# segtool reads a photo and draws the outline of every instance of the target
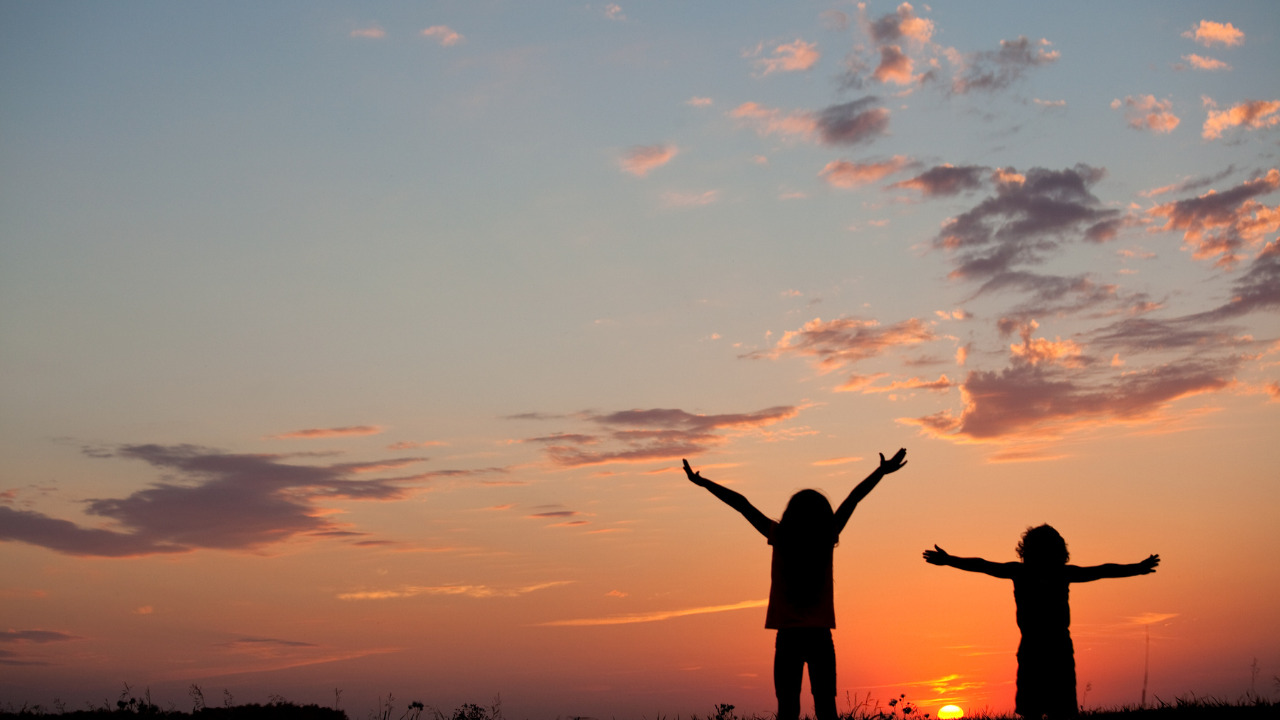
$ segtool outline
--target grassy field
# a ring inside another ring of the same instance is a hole
[[[499,699],[489,706],[466,704],[446,712],[418,702],[401,702],[390,696],[378,707],[363,714],[349,715],[343,710],[312,705],[299,705],[277,698],[266,704],[205,706],[202,698],[193,693],[193,708],[189,711],[159,707],[147,697],[137,698],[124,693],[112,708],[108,703],[84,709],[72,709],[60,705],[52,708],[35,705],[0,710],[0,720],[39,717],[89,718],[140,716],[150,718],[196,718],[206,720],[505,720]],[[1122,719],[1127,720],[1245,720],[1280,719],[1280,704],[1263,698],[1249,697],[1233,703],[1210,698],[1179,699],[1171,702],[1158,700],[1152,706],[1085,710],[1079,717],[1094,720]],[[841,714],[839,720],[935,720],[904,697],[883,703],[869,699],[855,706],[852,712]],[[640,720],[774,720],[772,715],[737,715],[733,705],[721,704],[705,715],[660,715]],[[978,713],[964,716],[970,720],[1021,720],[1015,715],[998,715]],[[555,718],[547,720],[616,720],[588,718]]]

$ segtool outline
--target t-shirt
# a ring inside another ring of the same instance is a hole
[[[779,533],[779,524],[775,522],[771,527],[768,543],[772,546],[771,583],[766,619],[766,629],[796,628],[835,628],[833,593],[833,553],[835,541],[802,542]]]

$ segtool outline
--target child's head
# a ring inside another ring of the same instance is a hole
[[[790,499],[780,521],[780,527],[787,533],[793,536],[829,536],[834,522],[834,512],[830,503],[826,496],[814,489],[807,489],[796,492]]]
[[[1067,563],[1069,559],[1069,553],[1064,539],[1054,528],[1047,524],[1028,528],[1020,540],[1016,548],[1017,555],[1026,564],[1048,565],[1057,564],[1062,565]]]

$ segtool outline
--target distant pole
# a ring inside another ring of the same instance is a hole
[[[1142,697],[1140,707],[1145,708],[1145,704],[1148,686],[1149,670],[1150,640],[1149,625],[1144,626],[1146,637],[1146,644],[1144,664],[1144,674],[1142,690]]]

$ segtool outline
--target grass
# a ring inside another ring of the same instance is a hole
[[[90,704],[84,709],[69,709],[58,700],[52,708],[36,705],[0,710],[0,720],[14,720],[38,717],[93,718],[139,716],[150,718],[196,718],[206,720],[504,720],[500,697],[488,706],[465,704],[447,713],[418,701],[403,703],[390,694],[364,716],[349,717],[343,710],[315,705],[297,705],[273,694],[267,704],[233,704],[230,694],[225,692],[222,706],[207,706],[200,687],[191,685],[192,710],[188,711],[160,707],[151,701],[149,690],[136,697],[128,684],[114,705],[105,700],[98,706]],[[1280,719],[1280,704],[1251,693],[1235,702],[1212,698],[1180,698],[1167,702],[1159,699],[1150,707],[1124,707],[1083,711],[1080,717],[1089,720],[1211,720],[1219,718],[1238,720]],[[935,720],[903,695],[883,703],[868,696],[860,700],[847,698],[852,709],[840,715],[839,720]],[[716,704],[713,711],[704,716],[692,714],[686,720],[775,720],[773,715],[737,715],[732,704]],[[1015,715],[980,713],[965,715],[969,720],[1021,720]],[[645,720],[685,720],[679,716],[659,715]],[[554,720],[597,720],[593,718],[558,718]],[[335,691],[335,706],[340,698],[340,691]]]

